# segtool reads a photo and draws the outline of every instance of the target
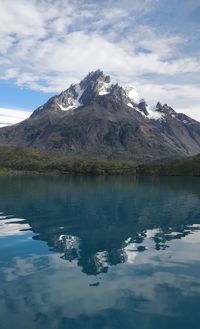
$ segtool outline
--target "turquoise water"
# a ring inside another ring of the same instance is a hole
[[[30,177],[0,177],[0,329],[38,329],[42,328],[81,329],[130,329],[134,328],[151,329],[195,329],[200,328],[200,178],[177,178],[143,179],[115,177]]]

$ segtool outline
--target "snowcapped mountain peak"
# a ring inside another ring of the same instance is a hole
[[[126,85],[124,89],[127,97],[129,98],[131,102],[138,104],[140,100],[139,94],[138,93],[136,89],[133,85],[129,84],[127,85]]]
[[[57,97],[58,99],[57,103],[60,109],[65,111],[74,109],[79,107],[90,103],[92,99],[96,96],[103,96],[109,94],[111,90],[112,86],[110,76],[104,74],[102,70],[98,70],[89,73],[79,84],[72,84],[68,89],[63,92]]]
[[[94,87],[99,83],[110,83],[111,81],[110,77],[109,75],[105,75],[102,70],[98,70],[88,73],[88,75],[80,82],[80,86],[84,89],[85,89],[90,85],[92,85]]]
[[[87,106],[93,102],[99,101],[98,99],[102,97],[108,97],[108,101],[111,100],[116,105],[114,105],[116,109],[122,109],[127,106],[133,110],[138,112],[144,117],[151,120],[163,120],[167,117],[171,116],[175,116],[175,112],[172,108],[167,105],[161,105],[159,102],[155,108],[150,108],[147,104],[145,100],[140,97],[134,85],[128,84],[122,87],[117,83],[112,83],[109,75],[105,75],[102,71],[98,69],[87,74],[85,78],[80,81],[80,83],[73,84],[67,89],[60,94],[52,98],[43,106],[37,109],[35,113],[46,110],[46,108],[54,110],[59,110],[66,111],[70,110],[72,114],[76,108]]]
[[[85,91],[102,96],[110,93],[110,89],[112,85],[111,82],[110,76],[108,75],[104,75],[103,71],[99,70],[91,72],[80,82],[80,85]]]
[[[57,103],[60,109],[65,111],[74,109],[88,104],[97,96],[104,96],[110,94],[118,101],[123,98],[123,102],[130,107],[134,108],[136,106],[140,103],[140,98],[136,89],[133,85],[129,84],[124,87],[121,87],[117,84],[113,84],[109,75],[105,75],[102,70],[98,70],[88,73],[87,76],[78,84],[73,84],[66,90],[60,94],[57,98]]]

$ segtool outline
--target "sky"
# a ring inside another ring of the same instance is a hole
[[[137,88],[141,97],[145,99],[150,106],[154,106],[157,102],[166,103],[171,106],[178,112],[184,112],[200,122],[200,0],[28,0],[0,0],[0,126],[18,122],[29,116],[32,111],[45,102],[53,95],[67,89],[71,83],[77,83],[89,72],[100,68],[113,79],[123,85],[131,83]]]

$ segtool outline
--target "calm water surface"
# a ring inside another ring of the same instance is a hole
[[[130,329],[134,328],[149,329],[200,329],[200,178],[175,178],[149,179],[122,178],[42,177],[22,177],[0,177],[0,329],[38,329],[43,328],[54,329]]]

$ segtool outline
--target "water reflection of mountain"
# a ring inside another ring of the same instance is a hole
[[[84,239],[76,236],[51,234],[47,235],[40,234],[33,238],[49,242],[48,246],[54,251],[62,254],[61,258],[70,261],[77,260],[79,265],[86,274],[96,275],[100,273],[107,272],[109,266],[124,263],[133,263],[135,258],[139,252],[143,252],[149,249],[149,247],[159,250],[169,248],[168,242],[175,239],[180,239],[200,229],[199,226],[190,226],[180,227],[179,232],[174,232],[171,228],[167,230],[157,229],[148,230],[138,233],[124,241],[116,238],[115,243],[106,248],[103,243],[100,248],[97,247],[99,241],[96,240],[94,244],[88,239],[84,240]]]
[[[76,260],[82,271],[88,274],[95,274],[107,271],[109,266],[127,262],[134,262],[135,257],[149,248],[153,248],[158,250],[167,248],[171,240],[180,239],[197,229],[193,224],[200,224],[200,187],[198,179],[189,180],[181,178],[164,179],[145,179],[139,180],[131,178],[84,178],[28,177],[6,178],[6,185],[1,178],[0,189],[1,197],[0,208],[3,212],[13,214],[27,219],[24,223],[28,223],[35,234],[34,239],[45,241],[51,250],[61,253],[61,257],[69,261]]]

